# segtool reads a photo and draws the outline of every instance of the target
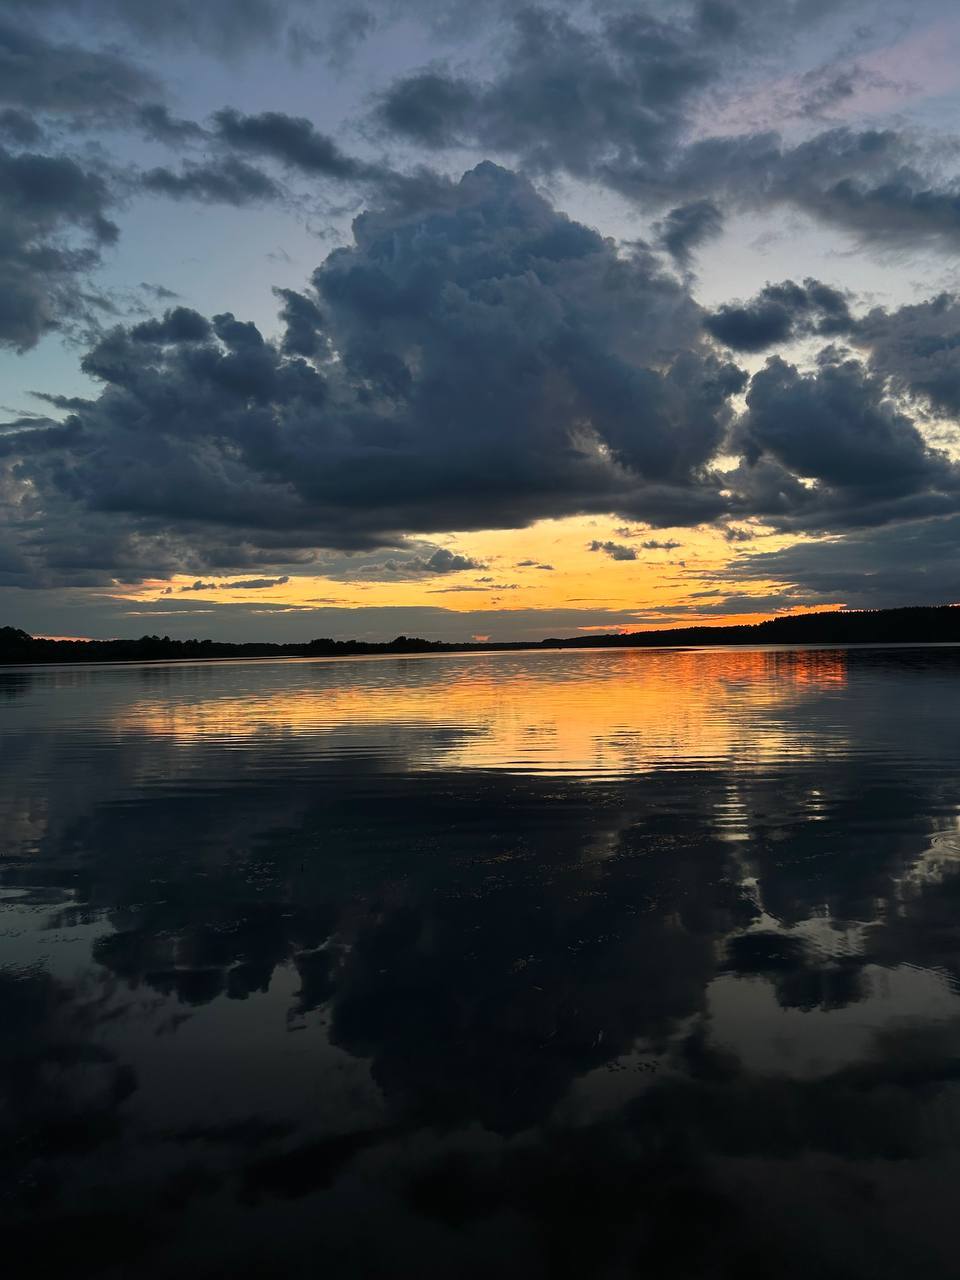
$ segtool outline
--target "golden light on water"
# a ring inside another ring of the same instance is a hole
[[[318,755],[388,753],[393,741],[406,769],[461,768],[562,775],[613,776],[665,767],[689,768],[719,762],[746,766],[808,751],[794,721],[803,700],[841,689],[847,677],[843,651],[722,650],[635,650],[303,661],[265,664],[255,694],[208,696],[202,686],[204,667],[194,668],[200,687],[165,688],[126,706],[115,729],[166,737],[181,745],[218,740],[227,746],[260,737],[267,752],[272,740],[303,739],[304,749]],[[816,751],[825,749],[822,723],[816,737]]]

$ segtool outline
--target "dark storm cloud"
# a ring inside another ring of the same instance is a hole
[[[456,183],[426,186],[427,201],[411,209],[407,190],[395,206],[363,213],[354,223],[355,244],[331,253],[304,294],[282,293],[287,332],[278,345],[225,312],[209,323],[186,308],[106,335],[84,359],[84,370],[107,384],[99,400],[58,427],[18,434],[15,443],[47,521],[16,511],[37,556],[61,572],[130,574],[138,555],[149,573],[235,567],[222,547],[255,547],[281,565],[298,548],[395,546],[403,532],[519,526],[542,516],[619,509],[624,516],[668,524],[695,523],[723,512],[726,503],[708,466],[730,423],[729,396],[743,386],[744,374],[710,354],[702,341],[699,310],[684,289],[639,248],[624,256],[611,242],[554,211],[523,178],[485,163]],[[85,553],[84,529],[98,530]]]
[[[196,200],[206,203],[222,203],[237,206],[281,198],[281,189],[275,181],[260,170],[233,156],[204,163],[186,163],[176,172],[162,165],[144,173],[141,179],[143,188],[153,193],[181,200]]]
[[[636,549],[632,547],[612,541],[593,540],[588,545],[588,550],[595,552],[603,552],[615,561],[629,561],[636,560],[638,556]]]
[[[704,317],[704,328],[720,342],[736,350],[755,352],[808,335],[833,336],[848,333],[854,324],[847,301],[842,293],[809,277],[800,285],[790,281],[765,286],[753,299],[743,304],[726,304]]]
[[[104,180],[67,157],[22,152],[14,155],[0,147],[0,343],[24,351],[35,345],[43,334],[88,314],[91,302],[80,283],[84,275],[98,263],[103,246],[115,242],[117,227],[106,216],[111,200]]]
[[[738,426],[736,441],[745,458],[738,474],[729,477],[732,487],[742,487],[749,509],[787,528],[836,529],[953,512],[960,504],[960,468],[947,455],[929,445],[911,418],[887,398],[885,380],[854,359],[840,359],[805,374],[776,356],[752,379],[747,396],[747,411]]]
[[[663,528],[754,516],[779,529],[817,531],[854,528],[951,513],[958,509],[958,467],[926,442],[911,417],[886,396],[892,356],[885,372],[828,349],[811,373],[774,359],[750,383],[744,417],[734,423],[729,398],[745,388],[746,374],[711,353],[700,308],[642,246],[624,251],[556,211],[522,178],[485,162],[456,183],[439,180],[397,190],[396,199],[355,219],[353,245],[332,252],[303,291],[279,290],[283,333],[276,342],[227,312],[208,319],[184,307],[105,335],[84,359],[84,371],[107,384],[98,400],[75,405],[66,423],[20,426],[2,438],[11,503],[8,538],[32,568],[35,584],[215,573],[307,562],[319,547],[364,551],[394,546],[389,559],[343,569],[347,579],[429,575],[478,567],[478,561],[445,548],[403,549],[403,534],[520,526],[541,517],[611,512]],[[868,343],[838,292],[810,280],[769,286],[749,308],[777,302],[793,333],[851,326],[851,340]],[[890,346],[890,316],[871,312],[870,343]],[[635,548],[598,540],[592,547],[618,559],[636,559]],[[710,469],[720,452],[743,455],[732,473]],[[898,312],[904,332],[930,327]],[[649,549],[673,550],[671,543],[647,537]],[[16,581],[32,580],[21,563]]]

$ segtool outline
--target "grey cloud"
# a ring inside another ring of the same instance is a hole
[[[741,556],[724,572],[727,580],[779,582],[804,595],[806,603],[843,603],[856,608],[879,608],[915,604],[936,604],[960,600],[960,515],[945,519],[918,521],[889,528],[851,533],[843,538],[819,542],[803,542],[783,550]]]
[[[476,114],[481,104],[482,90],[463,77],[452,76],[442,69],[419,72],[398,81],[382,99],[378,111],[379,119],[385,127],[426,147],[441,148],[456,145],[466,133],[475,127]]]
[[[682,544],[674,539],[662,540],[650,539],[641,543],[641,547],[646,550],[673,550],[679,548]]]
[[[165,104],[156,102],[145,104],[138,109],[135,115],[136,123],[146,135],[156,141],[172,146],[180,146],[193,140],[200,140],[206,137],[205,130],[195,122],[188,119],[173,117]]]
[[[744,483],[749,493],[747,502],[753,512],[774,517],[785,527],[836,529],[952,512],[960,503],[960,467],[927,443],[913,421],[886,397],[884,380],[852,358],[824,364],[818,371],[803,373],[775,356],[752,380],[747,397],[748,410],[738,429],[738,443],[746,459],[739,476],[731,477],[730,484]],[[803,477],[811,483],[799,486],[795,477]]]
[[[128,331],[132,341],[164,345],[186,342],[201,342],[211,335],[211,326],[205,318],[190,308],[179,306],[165,312],[162,319],[150,319],[135,325]]]
[[[599,34],[574,24],[560,12],[524,7],[514,17],[514,35],[498,77],[488,84],[472,83],[436,67],[399,80],[382,98],[378,113],[383,126],[423,145],[444,147],[468,138],[485,148],[519,156],[526,167],[545,170],[562,167],[581,177],[594,176],[608,164],[628,165],[642,155],[645,161],[665,162],[682,126],[687,101],[717,74],[717,65],[692,37],[688,28],[638,12],[618,13],[606,19]]]
[[[180,588],[181,593],[215,590],[218,584],[211,582],[205,582],[198,579],[191,584]]]
[[[456,183],[430,182],[356,218],[353,244],[330,253],[304,292],[281,291],[285,333],[276,343],[227,312],[206,319],[185,308],[105,335],[85,357],[83,369],[106,384],[97,401],[77,406],[65,423],[18,428],[0,438],[0,474],[19,496],[9,506],[8,526],[39,584],[216,573],[308,562],[319,547],[361,552],[398,548],[372,565],[341,566],[345,580],[393,573],[414,576],[477,567],[468,555],[405,543],[405,535],[524,525],[543,517],[611,513],[652,526],[679,527],[757,515],[782,528],[852,527],[954,510],[957,468],[925,444],[914,423],[885,399],[882,379],[856,362],[835,361],[808,375],[775,361],[753,379],[744,420],[734,423],[729,398],[745,386],[745,373],[713,355],[689,290],[638,245],[627,252],[557,212],[523,178],[485,162]],[[735,449],[745,456],[735,473],[713,471],[714,458]]]
[[[328,347],[324,335],[324,319],[322,311],[312,298],[291,289],[274,289],[275,296],[282,300],[280,315],[285,327],[282,343],[283,354],[310,358],[324,355]]]
[[[286,584],[290,581],[289,574],[273,578],[258,578],[241,580],[220,584],[220,590],[263,590]]]
[[[308,119],[273,111],[264,112],[257,115],[243,115],[233,109],[225,108],[215,114],[214,119],[218,137],[233,148],[265,156],[310,175],[344,179],[361,177],[370,170],[344,153],[330,137],[319,132]]]
[[[0,111],[0,138],[14,145],[25,147],[34,146],[43,140],[43,130],[33,117],[25,111],[8,107]]]
[[[118,229],[106,215],[111,201],[105,183],[97,174],[89,172],[70,158],[29,153],[12,154],[0,147],[0,342],[21,351],[31,348],[44,333],[89,315],[91,302],[80,281],[99,262],[102,247],[115,241]]]
[[[162,165],[144,173],[141,178],[143,188],[153,193],[177,199],[192,199],[208,203],[221,203],[239,206],[260,201],[278,199],[283,193],[275,181],[258,169],[234,157],[227,157],[204,163],[186,163],[178,173]]]
[[[0,19],[0,103],[33,110],[105,117],[124,113],[145,96],[159,97],[162,88],[152,74],[113,52],[89,50],[78,45],[54,43],[28,29]]]
[[[434,573],[440,573],[457,572],[469,569],[479,569],[485,567],[481,562],[461,554],[455,553],[446,548],[439,548],[425,563],[425,570]]]
[[[846,298],[837,290],[809,277],[800,286],[790,280],[765,286],[756,297],[744,304],[726,304],[704,318],[704,329],[720,342],[736,350],[755,352],[810,334],[833,336],[850,332],[854,324]]]
[[[636,548],[610,541],[593,540],[588,545],[588,550],[595,552],[602,552],[617,561],[629,561],[636,560],[638,556]]]
[[[486,568],[483,563],[468,556],[451,551],[447,548],[436,548],[430,555],[418,554],[395,555],[380,563],[365,564],[348,576],[382,580],[386,577],[414,578],[425,577]]]
[[[960,415],[960,304],[952,294],[944,293],[926,302],[904,306],[891,312],[878,308],[870,312],[859,324],[854,340],[868,349],[873,367],[888,378],[896,391],[928,402],[935,411],[950,416]]]
[[[88,30],[102,29],[108,23],[127,30],[144,42],[164,45],[190,43],[218,53],[230,54],[263,42],[276,42],[280,37],[294,13],[311,9],[310,0],[192,0],[170,0],[160,5],[147,0],[3,0],[2,8],[35,20],[43,14],[63,14]]]
[[[148,282],[141,282],[139,286],[142,290],[156,299],[161,302],[176,299],[179,295],[174,291],[162,285]]]
[[[723,216],[721,210],[710,199],[701,199],[673,208],[657,226],[659,242],[682,268],[689,267],[695,250],[711,239],[720,235],[723,228]]]
[[[608,12],[600,25],[578,25],[560,11],[521,9],[496,74],[489,81],[472,80],[436,64],[398,80],[382,97],[375,112],[382,129],[425,147],[472,146],[517,159],[527,171],[561,172],[608,186],[650,209],[674,208],[657,226],[661,244],[685,267],[695,246],[714,233],[725,209],[768,209],[785,203],[850,232],[863,241],[955,243],[960,233],[960,186],[937,176],[938,165],[909,136],[890,130],[831,129],[797,144],[787,144],[775,133],[689,140],[694,111],[705,93],[731,71],[730,58],[709,28],[723,8],[714,6],[709,24],[687,21],[679,9],[658,18],[633,10]],[[765,6],[763,16],[726,7],[744,54],[751,43],[749,33],[762,27],[772,34],[774,13],[801,22],[800,6]]]

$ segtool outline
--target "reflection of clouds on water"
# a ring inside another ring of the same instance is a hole
[[[374,1275],[399,1257],[425,1274],[488,1274],[507,1232],[514,1250],[505,1274],[628,1274],[636,1259],[689,1276],[748,1274],[801,1274],[837,1251],[837,1276],[894,1276],[912,1232],[893,1210],[899,1196],[927,1215],[926,1275],[949,1276],[952,1256],[935,1186],[960,1145],[955,1093],[960,955],[954,667],[851,655],[840,669],[777,655],[772,674],[753,663],[731,694],[730,666],[702,678],[733,728],[725,743],[770,723],[805,743],[762,762],[647,768],[631,777],[523,771],[448,767],[467,739],[444,738],[428,769],[416,757],[442,726],[362,726],[369,744],[354,755],[303,747],[304,729],[178,736],[143,718],[142,674],[97,674],[20,695],[12,766],[0,788],[4,814],[39,813],[3,851],[0,932],[0,973],[31,1015],[2,1043],[13,1198],[28,1224],[75,1214],[99,1242],[102,1204],[147,1216],[157,1273],[190,1263],[189,1238],[202,1233],[214,1273],[228,1243],[238,1259],[269,1235],[278,1267],[321,1231],[330,1256]],[[234,703],[252,668],[158,676],[179,706],[205,690]],[[578,721],[600,731],[612,705],[604,685]],[[537,699],[524,691],[496,724],[519,724]],[[269,665],[263,678],[298,681],[313,664]],[[392,1252],[362,1227],[374,1214],[393,1243]],[[129,1262],[141,1247],[120,1234],[115,1248]],[[414,702],[435,678],[413,672]],[[64,691],[64,732],[50,732]],[[655,733],[661,701],[641,726]],[[408,768],[395,765],[406,734]]]

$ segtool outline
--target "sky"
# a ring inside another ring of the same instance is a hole
[[[278,641],[335,638],[523,639],[757,619],[814,609],[960,602],[960,14],[949,0],[544,0],[168,0],[0,0],[0,622],[38,634],[105,637],[150,634]]]

